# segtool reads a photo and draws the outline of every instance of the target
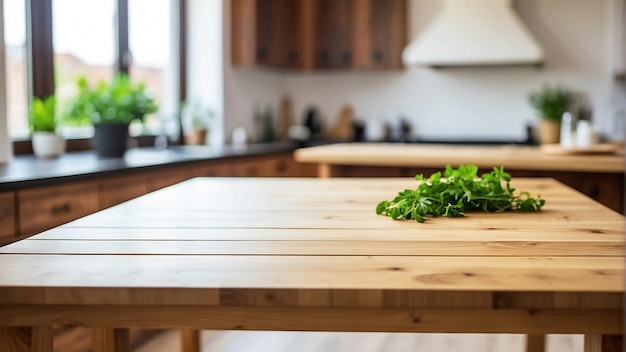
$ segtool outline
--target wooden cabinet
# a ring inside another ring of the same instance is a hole
[[[407,44],[406,29],[406,0],[356,0],[355,15],[353,49],[355,53],[355,59],[354,66],[358,68],[372,68],[381,69],[402,67],[402,61],[401,57],[402,51]]]
[[[167,168],[146,173],[147,191],[149,192],[169,186],[186,180],[192,177],[192,173],[191,168],[180,166],[182,167]]]
[[[316,174],[316,169],[296,162],[291,153],[282,154],[260,157],[242,158],[232,163],[231,176],[238,177],[314,177]]]
[[[315,177],[317,170],[315,165],[311,164],[298,163],[293,158],[292,153],[288,152],[262,156],[256,156],[236,158],[225,161],[215,162],[211,161],[194,166],[192,170],[192,177]]]
[[[352,66],[354,58],[352,47],[353,37],[353,32],[352,23],[353,17],[354,1],[350,0],[315,0],[312,13],[313,19],[313,30],[314,68],[348,68]]]
[[[310,66],[303,61],[306,56],[302,40],[306,26],[305,14],[308,8],[305,0],[232,0],[231,5],[231,59],[233,64],[241,66],[264,65],[278,67],[286,67],[290,68]]]
[[[18,216],[19,236],[24,237],[62,224],[92,213],[100,209],[98,186],[96,182],[72,182],[74,183],[60,185],[39,187],[17,191],[19,209]]]
[[[101,208],[105,208],[113,206],[148,193],[148,179],[144,173],[138,175],[134,174],[125,176],[120,176],[106,179],[101,182],[101,191],[102,195],[101,200]]]
[[[192,177],[228,177],[232,176],[232,171],[231,162],[206,162],[193,166],[192,171]]]
[[[285,68],[321,69],[332,68],[385,69],[402,68],[401,53],[407,42],[406,33],[406,0],[232,0],[231,5],[231,59],[233,64],[239,66],[262,65]]]
[[[15,197],[14,192],[2,192],[0,195],[0,245],[3,243],[13,241],[15,237],[16,230],[15,225]]]

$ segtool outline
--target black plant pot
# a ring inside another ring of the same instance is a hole
[[[99,157],[106,158],[111,158],[122,157],[127,149],[128,131],[129,124],[119,123],[114,124],[103,124],[94,126],[95,132],[92,142],[94,150]]]

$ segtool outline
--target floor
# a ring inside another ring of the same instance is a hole
[[[524,352],[524,337],[519,335],[442,334],[372,333],[340,333],[229,331],[222,332],[210,331],[202,331],[202,352],[316,352],[320,351],[327,352],[388,352],[392,351],[413,352],[427,351],[432,352],[500,352]],[[178,331],[167,331],[146,343],[134,352],[180,352]],[[579,335],[549,335],[547,345],[547,352],[583,352],[583,337]]]

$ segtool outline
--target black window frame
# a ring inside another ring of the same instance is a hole
[[[26,11],[28,70],[28,99],[29,105],[34,97],[45,98],[55,93],[54,62],[52,0],[26,0]],[[116,0],[116,56],[114,72],[129,73],[130,56],[129,41],[129,17],[128,0]],[[187,51],[187,9],[186,0],[177,0],[178,12],[178,70],[178,102],[186,101],[187,69],[186,65]],[[14,154],[33,154],[30,140],[23,141],[14,141]],[[90,140],[68,140],[68,150],[78,150],[91,149]],[[139,145],[148,145],[152,143],[153,137],[149,136],[145,138],[138,138]],[[182,130],[179,140],[182,140]]]

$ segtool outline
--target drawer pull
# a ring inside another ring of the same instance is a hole
[[[66,202],[65,203],[54,205],[51,208],[51,214],[54,215],[59,215],[69,213],[71,209],[70,203]]]

